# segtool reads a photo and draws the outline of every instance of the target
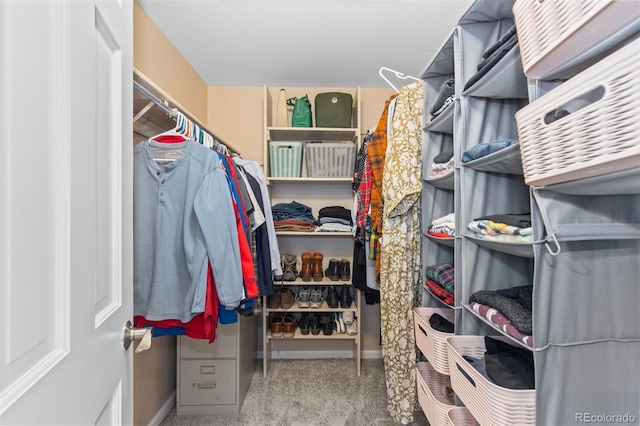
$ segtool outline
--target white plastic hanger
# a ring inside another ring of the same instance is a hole
[[[389,80],[383,73],[384,70],[391,72],[393,72],[397,78],[404,79],[411,79],[417,81],[419,81],[419,79],[415,77],[401,73],[387,67],[381,67],[379,70],[379,74],[396,92],[400,92],[399,91]]]
[[[180,111],[175,111],[175,119],[176,123],[175,127],[171,129],[156,135],[149,139],[154,140],[158,137],[167,135],[180,136],[184,137],[186,141],[189,138],[185,134],[186,122],[186,118]]]

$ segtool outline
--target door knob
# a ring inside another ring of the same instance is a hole
[[[135,349],[134,353],[137,353],[148,350],[151,346],[153,331],[153,327],[143,328],[135,328],[130,320],[126,322],[124,331],[123,340],[123,346],[126,351],[134,340],[139,340],[140,342]]]

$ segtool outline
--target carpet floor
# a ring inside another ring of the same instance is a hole
[[[259,362],[249,390],[239,415],[235,416],[191,415],[176,416],[175,407],[163,420],[160,426],[186,426],[205,425],[238,426],[390,426],[397,425],[386,411],[387,402],[383,363],[382,359],[368,359],[362,360],[360,377],[356,377],[354,361],[350,359],[325,359],[321,360],[275,360],[271,362],[267,379],[263,377],[262,364]],[[416,410],[412,426],[428,426],[427,420],[416,401]]]

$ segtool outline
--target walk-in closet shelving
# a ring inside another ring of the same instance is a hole
[[[454,144],[453,123],[458,108],[456,99],[443,111],[437,116],[432,118],[430,111],[442,85],[454,75],[454,36],[453,31],[420,76],[423,82],[426,104],[424,110],[423,147],[423,162],[422,223],[423,233],[422,244],[423,266],[447,263],[453,263],[455,244],[456,238],[440,238],[426,234],[431,222],[454,212],[454,184],[455,174],[453,170],[442,176],[432,176],[432,166],[434,157],[446,150],[452,150]],[[441,307],[444,303],[434,294],[432,298],[423,298],[425,306]]]
[[[452,123],[446,127],[432,120],[424,127],[424,142],[423,227],[425,232],[433,219],[455,212],[455,250],[438,243],[436,238],[429,236],[423,239],[423,262],[425,266],[446,262],[453,263],[455,268],[455,335],[501,335],[502,339],[530,350],[529,346],[511,337],[470,309],[468,305],[470,296],[479,290],[496,290],[533,284],[533,244],[520,242],[503,242],[475,235],[468,228],[469,222],[484,216],[500,214],[525,214],[531,211],[529,188],[523,180],[515,113],[528,103],[529,86],[523,73],[517,46],[506,54],[487,72],[479,78],[475,77],[484,51],[492,45],[513,26],[512,1],[476,1],[465,14],[422,75],[425,85],[426,111],[428,111],[446,79],[453,77],[455,82],[455,93]],[[430,177],[432,160],[440,151],[453,147],[454,170],[451,176],[453,187],[448,191],[436,186],[438,182]],[[468,163],[462,163],[462,153],[479,144],[514,139],[514,145]],[[530,399],[520,403],[517,398],[511,402],[512,409],[530,413],[534,411]],[[439,300],[428,288],[424,290],[431,295],[422,303],[426,306],[436,306]],[[476,82],[465,89],[465,85],[473,76]],[[533,421],[528,413],[524,418]]]
[[[640,337],[640,312],[637,308],[640,298],[640,265],[638,261],[640,253],[640,166],[609,170],[604,167],[594,172],[586,153],[602,150],[595,160],[606,162],[612,146],[633,140],[624,152],[631,158],[640,154],[640,132],[636,118],[640,107],[639,82],[640,42],[637,35],[621,40],[617,35],[611,39],[620,42],[603,56],[601,48],[594,47],[573,61],[573,69],[583,70],[575,74],[565,72],[562,80],[535,80],[531,107],[517,114],[519,131],[543,150],[550,136],[564,147],[576,146],[585,156],[576,155],[575,162],[566,162],[561,154],[556,155],[558,164],[583,167],[584,178],[578,167],[571,180],[532,187],[534,240],[542,242],[534,245],[535,266],[534,281],[534,329],[537,400],[537,421],[541,424],[572,424],[594,412],[606,423],[635,423],[640,419]],[[569,113],[551,123],[544,135],[533,136],[525,127],[528,117],[540,110],[561,108]],[[575,108],[565,97],[579,98],[599,87],[604,87],[603,96]],[[635,7],[635,22],[640,24],[640,7]],[[609,117],[598,122],[592,117]],[[605,33],[612,28],[597,28]]]
[[[301,351],[316,357],[322,357],[329,341],[335,350],[352,350],[357,377],[361,370],[361,313],[359,291],[352,286],[351,279],[334,281],[324,276],[321,281],[304,281],[298,277],[295,281],[274,281],[275,289],[290,289],[295,295],[302,286],[312,288],[335,286],[345,288],[352,293],[353,301],[350,308],[329,308],[325,300],[320,308],[300,307],[296,303],[289,309],[269,308],[267,297],[263,298],[263,371],[266,378],[273,351],[290,350]],[[321,88],[285,88],[288,97],[301,97],[307,94],[315,117],[314,97],[319,93],[331,91],[350,93],[353,99],[352,128],[294,127],[271,127],[275,121],[276,101],[280,89],[264,86],[264,121],[265,125],[264,158],[265,175],[270,188],[272,205],[296,201],[312,208],[313,214],[317,216],[321,208],[329,206],[341,206],[351,210],[353,204],[352,177],[313,177],[307,169],[304,147],[300,177],[278,177],[270,175],[269,158],[269,142],[349,142],[359,146],[361,134],[360,127],[361,120],[360,89],[356,87],[325,90]],[[323,253],[323,273],[328,266],[331,259],[347,259],[353,272],[353,236],[351,232],[318,232],[276,231],[281,255],[292,254],[298,258],[297,268],[300,272],[301,262],[300,255],[304,252]],[[303,335],[297,327],[293,337],[272,336],[269,326],[271,315],[281,313],[292,313],[299,319],[302,314],[341,313],[352,311],[356,319],[356,334],[338,333],[335,329],[329,336],[323,333]]]
[[[454,29],[433,58],[420,75],[425,95],[423,138],[423,181],[421,198],[422,208],[422,283],[426,281],[425,267],[443,264],[454,264],[454,254],[459,242],[457,234],[451,237],[431,235],[429,232],[432,222],[454,213],[454,193],[456,174],[453,168],[440,175],[433,173],[434,158],[446,151],[453,152],[454,142],[454,122],[459,113],[459,101],[457,95],[447,101],[439,94],[444,84],[454,77]],[[429,320],[435,313],[456,325],[460,311],[437,295],[428,286],[422,286],[425,295],[422,299],[423,307],[414,309],[414,323],[416,343],[426,361],[419,359],[416,365],[417,401],[431,425],[446,425],[448,409],[455,407],[454,401],[446,396],[446,390],[451,388],[444,337],[448,334],[435,331],[430,325]],[[436,116],[431,115],[432,109],[438,109],[434,104],[449,104],[441,109]]]
[[[528,87],[519,62],[519,53],[516,45],[485,74],[460,94],[460,115],[454,155],[460,166],[457,170],[459,177],[456,189],[456,223],[461,239],[456,255],[456,305],[463,308],[456,329],[456,335],[502,335],[510,344],[532,349],[506,333],[469,308],[469,300],[474,293],[484,290],[494,291],[533,284],[532,244],[499,241],[471,232],[467,226],[478,218],[492,215],[511,214],[525,214],[531,212],[529,192],[522,175],[517,148],[508,148],[469,163],[462,163],[463,153],[480,144],[495,141],[518,140],[515,113],[528,103]],[[458,23],[455,42],[458,49],[456,84],[463,88],[478,73],[477,66],[482,60],[482,54],[513,26],[512,1],[486,2],[475,3]],[[498,390],[487,382],[487,389],[496,389],[496,393],[491,392],[472,396],[459,388],[456,393],[478,420],[494,424],[509,423],[516,418],[483,412],[476,400],[488,399],[484,403],[503,404],[497,401]],[[511,395],[512,400],[504,405],[503,410],[522,413],[517,422],[535,422],[535,391],[521,392],[504,389],[505,395]],[[453,344],[450,349],[460,354]]]

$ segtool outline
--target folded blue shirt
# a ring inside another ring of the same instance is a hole
[[[509,140],[501,140],[481,143],[473,147],[466,151],[462,155],[462,163],[467,162],[475,160],[496,152],[505,148],[519,141],[511,139]]]

